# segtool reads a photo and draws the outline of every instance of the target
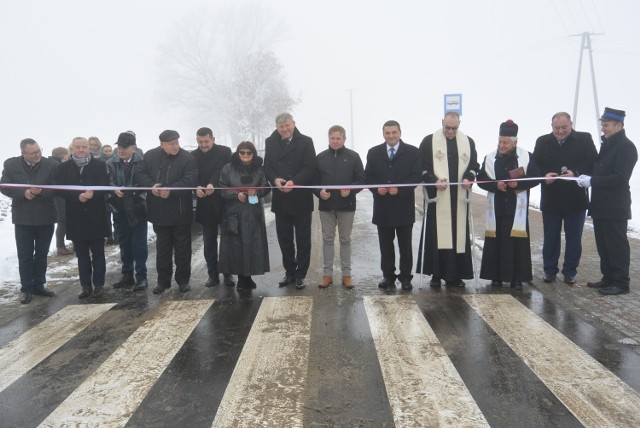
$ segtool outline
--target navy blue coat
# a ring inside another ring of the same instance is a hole
[[[606,140],[603,136],[603,142],[592,172],[591,185],[591,201],[589,205],[589,214],[592,218],[601,219],[631,219],[631,199],[629,182],[638,157],[637,150],[634,144],[626,136],[625,130],[623,129]]]
[[[392,161],[388,157],[386,142],[371,148],[367,155],[367,163],[365,168],[366,184],[383,184],[393,188],[393,184],[421,183],[422,164],[418,148],[401,141]],[[397,196],[386,195],[382,196],[378,194],[377,188],[370,189],[374,199],[374,206],[372,223],[384,227],[392,227],[412,225],[415,221],[415,186],[399,187]]]
[[[572,130],[561,147],[558,143],[556,138],[552,133],[541,136],[537,139],[533,155],[542,176],[550,172],[554,172],[560,174],[563,166],[572,171],[576,177],[582,174],[590,174],[598,153],[592,138],[589,133]],[[540,207],[543,212],[561,214],[587,210],[589,202],[588,191],[578,186],[576,181],[556,180],[548,185],[543,181],[541,185],[541,196]]]

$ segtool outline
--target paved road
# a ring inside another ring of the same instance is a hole
[[[51,285],[59,295],[53,299],[38,298],[30,305],[9,304],[0,308],[0,426],[226,426],[359,426],[364,427],[409,426],[640,426],[640,357],[636,348],[620,341],[634,338],[588,308],[590,304],[602,308],[624,305],[614,297],[598,298],[583,284],[595,268],[586,263],[577,286],[532,284],[520,293],[471,281],[465,289],[431,289],[426,285],[409,292],[377,289],[379,278],[377,239],[367,208],[371,200],[363,194],[354,230],[354,291],[335,285],[323,291],[310,284],[304,291],[276,287],[281,274],[279,253],[272,226],[269,234],[273,272],[257,279],[258,290],[239,293],[231,287],[203,288],[205,274],[201,252],[194,254],[193,292],[181,294],[175,286],[161,296],[108,289],[105,298],[82,303],[75,297],[78,291],[74,278],[52,280]],[[321,251],[314,251],[309,283],[319,280]],[[314,222],[314,248],[319,249],[319,226]],[[480,209],[475,209],[477,232],[482,229]],[[585,259],[593,257],[585,244]],[[116,280],[117,274],[110,271],[109,279]]]

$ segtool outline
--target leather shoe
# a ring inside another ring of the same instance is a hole
[[[127,288],[132,286],[135,284],[135,280],[133,274],[131,273],[124,273],[119,281],[117,282],[112,285],[114,289],[123,288]]]
[[[603,288],[608,287],[608,285],[602,281],[599,281],[595,282],[587,282],[587,287],[590,288]]]
[[[404,281],[400,281],[402,290],[412,290],[413,288],[413,287],[410,280],[402,280]]]
[[[388,278],[384,278],[378,285],[379,288],[386,288],[395,287],[395,279]]]
[[[183,284],[178,284],[180,293],[181,292],[187,292],[191,290],[191,289],[188,283]]]
[[[606,286],[608,287],[599,288],[598,291],[601,295],[612,295],[625,294],[629,293],[629,288],[627,287],[615,286]]]
[[[169,286],[164,286],[160,284],[159,284],[152,290],[153,294],[162,294],[166,289],[170,288],[170,284]]]
[[[82,287],[82,291],[81,292],[78,296],[78,298],[82,299],[91,296],[92,292],[92,287],[88,286],[89,287]]]
[[[230,274],[223,274],[224,279],[224,283],[227,287],[228,286],[232,287],[236,285],[236,283],[234,280],[233,276]]]
[[[144,289],[148,288],[148,282],[146,278],[144,279],[140,279],[136,280],[135,286],[133,287],[132,291],[137,291],[146,290]]]
[[[279,281],[279,287],[284,287],[295,282],[295,281],[294,277],[286,275]]]
[[[297,278],[295,281],[296,285],[296,289],[301,289],[305,288],[305,282],[304,278]]]
[[[465,287],[466,284],[460,279],[452,281],[446,281],[446,285],[449,286],[461,287]]]
[[[95,286],[93,292],[93,297],[102,297],[104,294],[104,286]]]
[[[442,284],[441,279],[441,278],[433,276],[429,283],[430,287],[434,288],[441,287]]]
[[[325,288],[329,287],[332,283],[332,276],[328,275],[326,275],[322,277],[322,278],[319,282],[318,286],[320,287],[318,288]]]
[[[574,276],[569,276],[565,275],[564,278],[564,282],[569,285],[574,285],[576,282],[576,280]]]
[[[37,288],[32,291],[32,294],[47,297],[51,297],[55,296],[55,293],[51,290],[43,286],[44,287]]]
[[[257,287],[257,285],[253,279],[252,279],[250,275],[248,278],[248,282],[250,286],[251,289],[256,289]]]
[[[343,276],[342,279],[342,284],[345,288],[350,289],[352,289],[354,286],[351,276]]]
[[[21,293],[21,298],[20,303],[23,304],[27,304],[31,302],[32,300],[32,293],[30,292],[25,292]]]
[[[543,282],[547,283],[551,283],[556,281],[556,275],[554,274],[545,274],[543,278]]]
[[[523,289],[523,285],[522,282],[512,282],[510,285],[511,288],[515,290],[521,290]]]
[[[502,285],[502,281],[496,280],[492,280],[491,282],[491,286],[494,287],[501,287]]]

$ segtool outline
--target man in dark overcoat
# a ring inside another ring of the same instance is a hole
[[[600,258],[601,280],[596,282],[588,282],[588,287],[597,288],[599,293],[605,295],[628,294],[630,281],[629,273],[630,259],[630,249],[627,233],[628,220],[631,219],[631,198],[629,182],[638,157],[637,149],[632,141],[627,138],[624,127],[624,119],[626,115],[624,111],[606,107],[601,118],[602,144],[591,175],[586,174],[578,176],[578,184],[586,188],[591,187],[591,198],[588,215],[592,216],[597,249]]]
[[[202,127],[196,133],[197,149],[192,152],[198,166],[198,186],[195,192],[197,199],[195,221],[202,225],[203,246],[204,256],[207,264],[208,276],[205,286],[210,287],[220,284],[218,265],[218,233],[222,218],[223,200],[220,192],[213,189],[219,187],[220,175],[223,167],[231,161],[231,151],[229,147],[219,145],[215,143],[215,138],[210,128]],[[224,273],[224,283],[229,286],[235,286],[232,275]]]
[[[271,209],[276,218],[276,229],[285,271],[285,275],[278,285],[282,287],[295,283],[296,288],[301,289],[305,287],[305,278],[310,264],[311,248],[311,225],[314,203],[311,189],[293,189],[297,185],[312,185],[317,173],[316,154],[312,139],[300,133],[290,113],[281,113],[276,118],[276,129],[265,141],[264,173],[267,179],[276,189],[272,194]]]
[[[561,250],[561,232],[564,224],[565,243],[564,260],[562,271],[564,282],[570,285],[574,284],[582,251],[581,241],[589,198],[587,190],[578,186],[575,181],[561,180],[554,177],[576,177],[582,174],[590,174],[597,155],[597,151],[590,133],[574,131],[569,113],[559,112],[552,117],[552,133],[538,137],[533,153],[536,163],[547,180],[541,184],[541,196],[540,207],[542,212],[544,236],[543,241],[543,266],[544,272],[543,281],[549,283],[554,282],[559,271],[558,263]]]
[[[404,184],[419,183],[421,179],[422,169],[418,148],[402,141],[400,125],[396,120],[389,120],[383,126],[383,135],[385,142],[368,150],[365,172],[367,184],[380,185],[370,189],[373,195],[374,202],[372,223],[377,226],[381,258],[381,268],[384,279],[377,285],[381,288],[395,287],[396,278],[400,281],[403,290],[411,290],[413,258],[412,251],[412,228],[415,221],[415,186],[398,187],[394,184]],[[395,273],[396,269],[394,240],[397,235],[400,258],[399,274]]]
[[[106,271],[105,252],[105,238],[108,234],[108,227],[106,217],[105,192],[88,189],[82,191],[72,190],[59,191],[59,195],[65,199],[65,203],[68,238],[73,241],[74,250],[77,256],[80,282],[82,290],[78,298],[86,298],[92,295],[98,297],[103,295]],[[88,141],[83,137],[75,137],[71,145],[71,158],[57,167],[56,182],[62,185],[96,186],[108,186],[109,182],[105,162],[91,154]]]
[[[50,297],[55,293],[45,287],[47,264],[47,256],[53,233],[56,216],[54,201],[55,190],[40,188],[36,185],[50,185],[54,183],[54,175],[57,165],[55,161],[42,157],[41,149],[37,142],[29,137],[20,142],[21,156],[10,158],[5,161],[0,182],[5,183],[24,184],[30,186],[25,188],[2,188],[1,193],[12,199],[12,220],[15,230],[15,237],[21,286],[21,303],[26,304],[30,303],[34,294]]]
[[[153,290],[153,294],[159,294],[170,288],[173,274],[173,261],[175,257],[175,279],[182,293],[190,290],[192,242],[191,237],[191,226],[193,218],[192,190],[169,188],[196,188],[198,171],[195,159],[190,153],[180,147],[178,131],[165,129],[159,136],[160,146],[146,152],[142,163],[136,174],[135,181],[139,187],[158,187],[147,194],[148,217],[156,234],[156,253],[157,285]]]

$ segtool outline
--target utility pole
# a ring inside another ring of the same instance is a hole
[[[581,36],[581,40],[576,88],[574,101],[573,116],[574,128],[577,123],[577,112],[579,95],[581,72],[583,60],[583,51],[588,49],[592,84],[592,88],[595,107],[596,129],[600,129],[599,122],[599,109],[593,61],[593,56],[590,35],[600,35],[604,33],[597,34],[589,32],[584,32],[573,36]]]

